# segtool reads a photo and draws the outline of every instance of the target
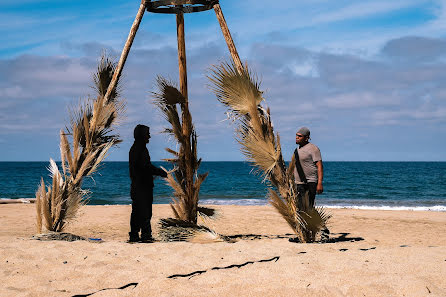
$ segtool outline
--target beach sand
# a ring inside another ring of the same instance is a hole
[[[1,279],[0,296],[70,296],[92,294],[96,297],[101,296],[446,296],[446,213],[438,212],[333,209],[329,227],[335,242],[322,244],[304,244],[288,242],[288,238],[292,236],[290,228],[271,206],[211,206],[219,212],[216,219],[208,224],[223,235],[246,235],[234,243],[220,242],[166,242],[127,244],[131,206],[84,206],[78,218],[67,227],[66,232],[90,238],[101,238],[103,242],[79,241],[72,242],[56,241],[39,241],[30,239],[35,233],[35,204],[6,204],[0,206],[0,273]],[[169,205],[154,205],[154,233],[156,237],[158,219],[172,216]],[[190,275],[187,277],[168,277],[177,274]]]

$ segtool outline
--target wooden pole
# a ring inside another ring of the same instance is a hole
[[[135,36],[140,24],[146,8],[145,0],[141,0],[140,6],[130,31],[119,61],[111,81],[109,85],[103,102],[107,102],[113,89],[115,88],[118,80],[121,74],[128,55]]]
[[[188,101],[187,78],[186,53],[185,44],[184,21],[184,17],[183,13],[176,14],[177,30],[177,38],[178,54],[179,72],[180,90],[185,99],[184,105],[182,109],[182,124],[183,134],[189,139],[190,132],[188,123],[190,116],[188,106]]]
[[[218,3],[214,5],[214,10],[216,14],[218,20],[224,37],[233,60],[235,65],[240,73],[243,71],[243,66],[232,38],[231,34],[229,30],[223,14],[220,6]]]
[[[180,86],[180,90],[186,101],[181,105],[182,113],[182,129],[184,137],[184,152],[186,167],[186,174],[185,178],[186,184],[186,196],[190,199],[189,203],[193,203],[194,196],[193,185],[194,172],[193,163],[194,162],[192,154],[191,141],[192,119],[189,111],[188,104],[187,74],[185,40],[184,25],[184,17],[183,13],[176,14],[177,30],[178,55]],[[197,222],[197,212],[196,205],[192,205],[192,209],[189,209],[188,219],[195,223]]]
[[[186,105],[188,100],[187,83],[187,78],[186,55],[185,43],[184,22],[184,17],[183,13],[176,14],[177,28],[178,55],[179,68],[180,84],[180,90],[182,94],[186,99]]]

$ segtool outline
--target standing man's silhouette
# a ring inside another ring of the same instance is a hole
[[[130,221],[130,225],[129,242],[135,242],[139,241],[148,242],[152,242],[151,225],[150,221],[152,216],[153,190],[154,184],[153,180],[155,175],[159,176],[166,177],[167,173],[163,170],[152,165],[150,161],[150,156],[146,145],[149,141],[150,137],[150,127],[142,125],[137,125],[134,130],[134,142],[129,152],[129,169],[131,181],[131,188],[132,210]],[[138,236],[141,230],[141,238]]]

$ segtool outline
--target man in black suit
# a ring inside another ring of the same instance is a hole
[[[167,173],[163,170],[152,165],[146,144],[149,143],[150,135],[150,127],[143,125],[137,125],[134,130],[134,142],[129,152],[129,170],[131,181],[131,188],[132,210],[130,221],[130,225],[129,242],[149,242],[153,241],[151,230],[151,225],[150,221],[152,216],[153,190],[154,184],[153,180],[155,176],[167,177]],[[138,236],[141,230],[141,237]]]

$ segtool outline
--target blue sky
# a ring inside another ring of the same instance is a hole
[[[261,79],[267,105],[270,107],[275,128],[280,135],[285,158],[289,159],[295,146],[294,137],[297,128],[304,125],[311,128],[313,142],[320,147],[324,161],[446,161],[446,4],[442,1],[405,0],[385,1],[337,1],[313,0],[293,1],[271,8],[271,1],[256,0],[238,1],[221,0],[220,4],[242,60],[247,62]],[[59,159],[58,131],[69,121],[68,108],[92,94],[92,73],[104,48],[118,59],[139,6],[140,1],[20,1],[0,0],[0,161],[46,161],[50,158]],[[160,74],[178,81],[175,15],[150,14],[146,12],[123,72],[123,95],[127,103],[126,116],[117,130],[124,140],[120,147],[111,150],[107,160],[127,160],[128,150],[132,143],[132,129],[138,123],[150,125],[153,137],[149,146],[152,159],[159,160],[168,156],[163,147],[175,147],[175,143],[164,134],[160,134],[166,122],[151,102],[150,93],[153,89],[156,76]],[[210,91],[206,77],[210,66],[230,58],[214,12],[210,11],[185,15],[186,41],[190,106],[198,135],[199,155],[204,161],[227,160],[239,161],[244,159],[233,137],[233,127],[224,114],[225,110]]]

